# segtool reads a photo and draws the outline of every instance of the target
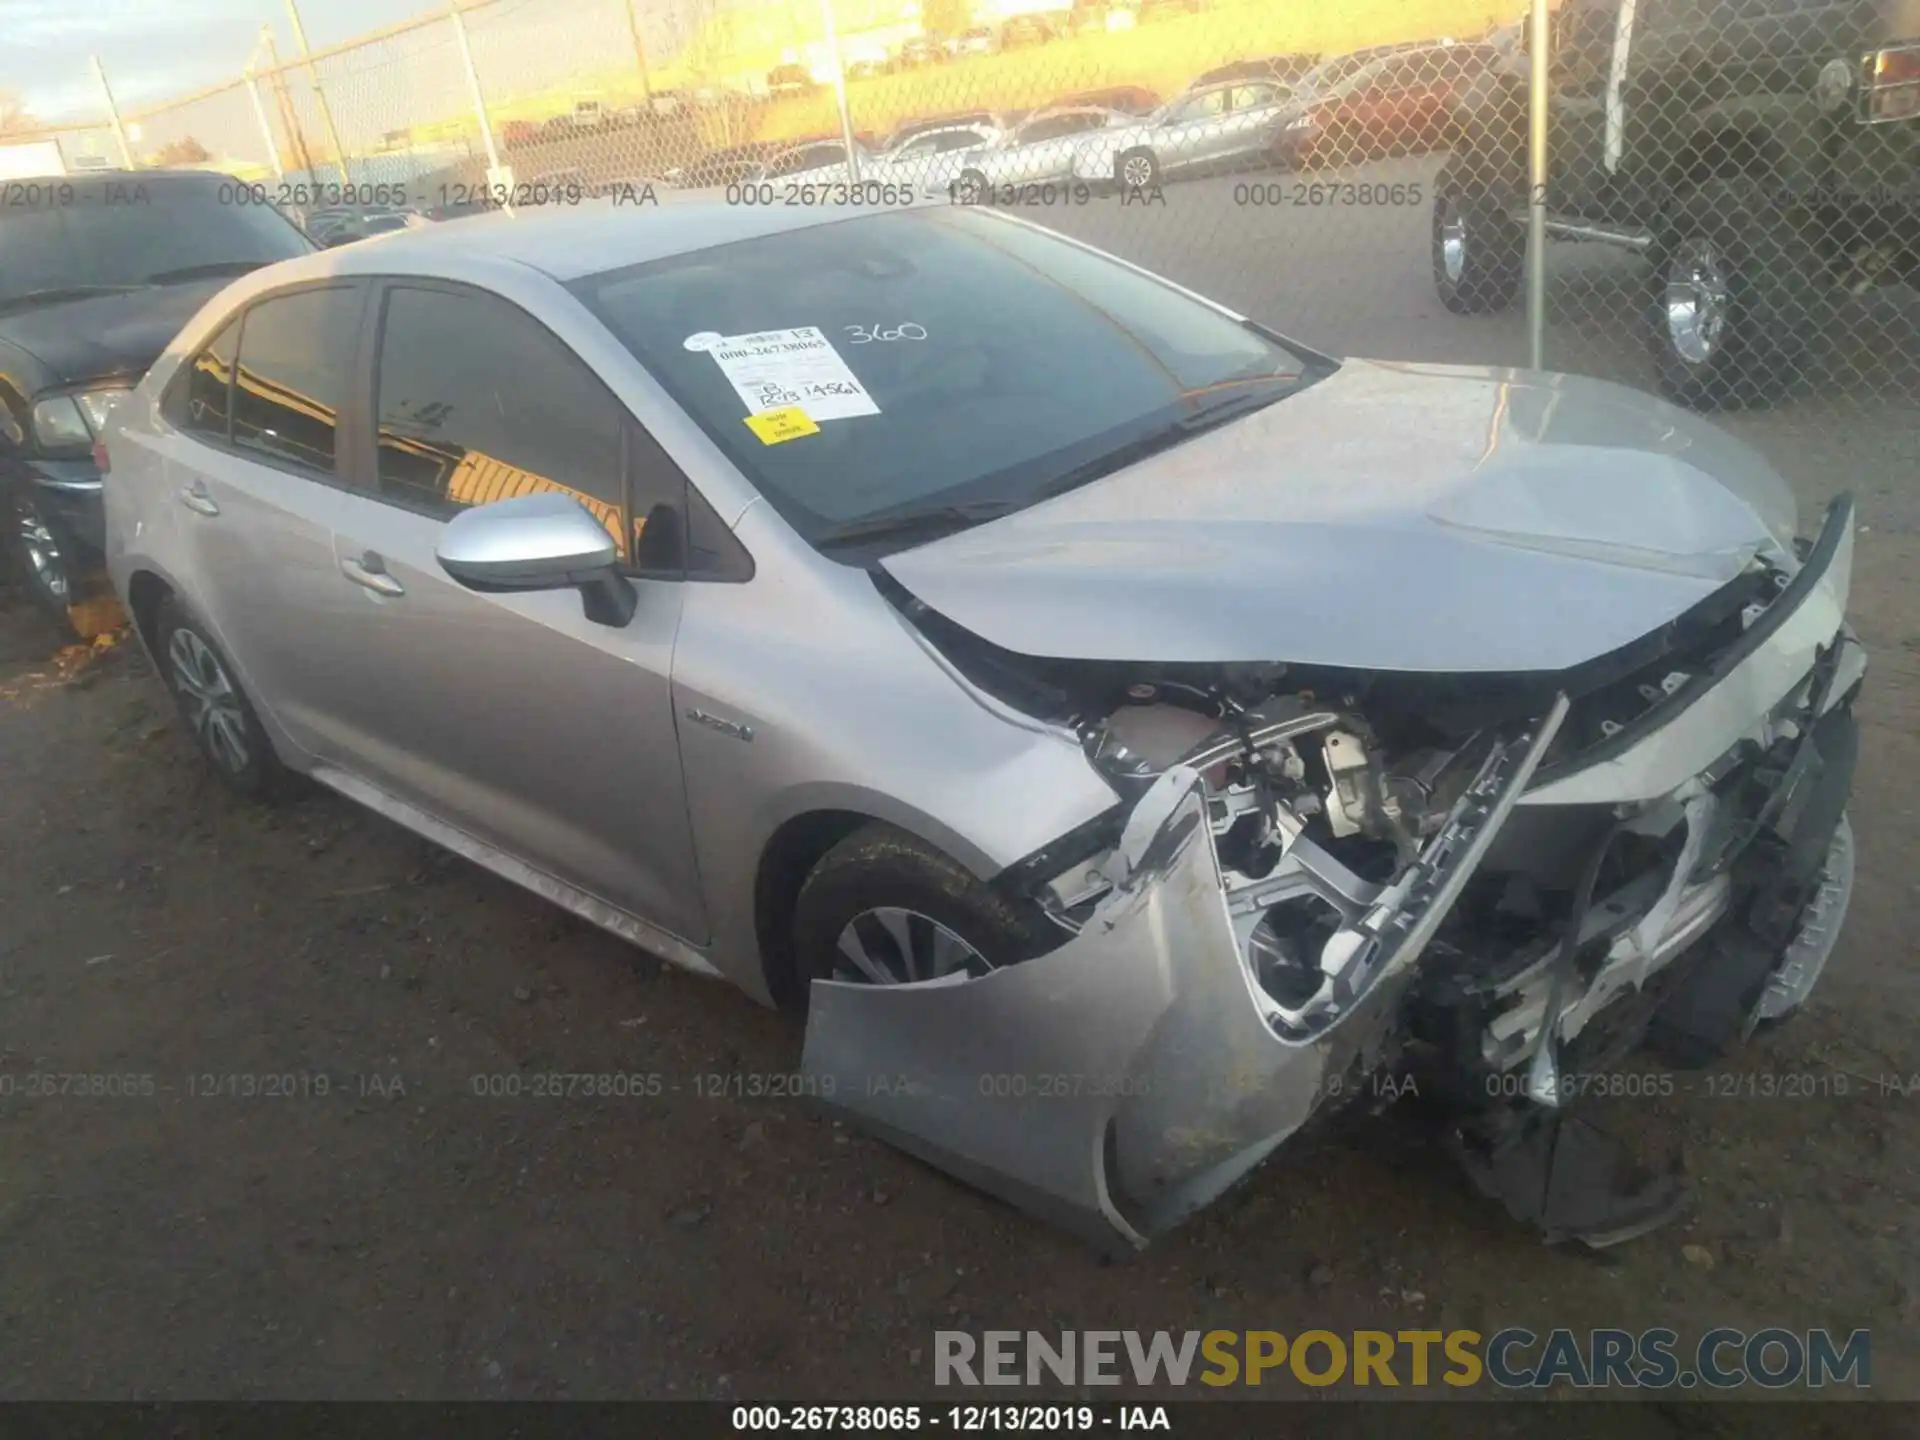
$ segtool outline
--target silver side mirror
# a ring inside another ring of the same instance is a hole
[[[436,558],[448,575],[465,587],[482,592],[521,592],[574,588],[580,590],[588,619],[620,627],[632,619],[638,594],[620,569],[617,544],[600,520],[571,496],[549,492],[507,499],[463,511],[449,522],[436,547]]]

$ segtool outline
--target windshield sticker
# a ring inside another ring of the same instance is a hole
[[[796,404],[747,416],[744,422],[765,445],[774,445],[805,436],[819,433],[820,427]]]
[[[818,326],[726,336],[719,345],[708,351],[753,415],[795,405],[814,422],[880,413],[880,409]]]
[[[693,334],[686,337],[683,342],[683,349],[696,353],[708,351],[725,342],[725,337],[717,332],[707,331]]]

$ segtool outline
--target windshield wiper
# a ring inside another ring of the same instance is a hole
[[[209,262],[160,271],[147,277],[147,284],[161,285],[228,274],[242,274],[274,262],[263,260],[236,260]]]
[[[965,529],[1025,508],[1022,503],[1000,500],[968,503],[943,505],[875,516],[836,527],[815,538],[815,545],[822,547],[834,547],[885,539],[898,539],[913,536],[928,538]]]
[[[1291,385],[1276,392],[1262,389],[1242,393],[1190,413],[1142,435],[1102,455],[1053,477],[1032,494],[1033,502],[1058,496],[1178,445],[1187,440],[1277,402],[1291,392]],[[1297,383],[1301,376],[1288,372],[1247,378],[1248,382],[1264,379]]]
[[[127,293],[146,287],[135,284],[92,284],[60,287],[49,287],[28,291],[18,295],[0,298],[0,310],[10,310],[33,307],[104,295]]]

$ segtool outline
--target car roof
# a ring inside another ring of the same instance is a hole
[[[524,208],[514,213],[495,212],[452,223],[392,232],[367,247],[350,246],[274,266],[291,277],[296,269],[310,266],[316,275],[389,273],[400,259],[407,274],[460,270],[468,262],[509,261],[530,267],[564,283],[589,275],[875,212],[859,206],[731,206],[718,199],[662,191],[657,206],[620,205],[599,200],[568,208]]]

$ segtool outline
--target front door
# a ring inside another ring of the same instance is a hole
[[[381,294],[364,488],[349,498],[335,534],[336,581],[349,612],[342,639],[361,659],[364,682],[343,698],[338,710],[349,767],[367,781],[580,890],[699,944],[708,935],[693,851],[669,684],[684,587],[677,575],[650,577],[631,564],[640,601],[631,622],[619,629],[587,620],[576,592],[480,595],[457,584],[438,566],[434,550],[448,520],[463,508],[546,489],[572,494],[607,525],[630,563],[642,522],[656,500],[681,504],[679,474],[640,473],[629,413],[575,354],[527,312],[494,295],[456,287],[393,281]]]

